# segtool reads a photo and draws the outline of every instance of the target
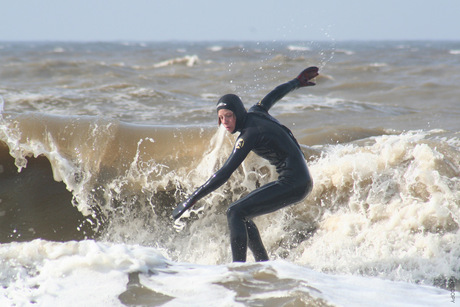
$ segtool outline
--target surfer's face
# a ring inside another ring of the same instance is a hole
[[[236,117],[233,112],[227,109],[220,109],[218,112],[218,114],[219,122],[224,126],[226,130],[232,133],[235,129],[236,123]]]

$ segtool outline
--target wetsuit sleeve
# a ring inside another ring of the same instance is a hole
[[[226,182],[232,174],[244,160],[247,156],[254,146],[247,137],[240,135],[237,140],[231,154],[227,160],[221,168],[208,179],[206,183],[199,188],[190,196],[188,201],[191,203],[194,203],[205,196],[218,188]]]
[[[253,107],[262,107],[267,113],[272,106],[286,95],[292,91],[300,87],[300,82],[297,78],[285,83],[278,86],[269,93]]]

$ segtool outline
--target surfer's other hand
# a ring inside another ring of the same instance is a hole
[[[314,67],[309,67],[302,71],[296,78],[299,82],[301,87],[306,86],[314,86],[315,84],[316,83],[309,81],[317,76],[318,76],[318,71],[319,71],[318,67],[316,67],[312,66]]]

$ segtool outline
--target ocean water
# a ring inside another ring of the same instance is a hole
[[[0,42],[0,305],[5,306],[452,306],[460,304],[460,86],[460,42],[421,41],[371,42],[214,42],[126,43]],[[225,185],[199,202],[178,221],[171,220],[172,209],[219,168],[230,154],[235,137],[218,128],[214,105],[221,94],[237,93],[248,108],[274,87],[295,77],[303,68],[315,65],[321,69],[315,86],[292,92],[273,107],[271,113],[294,132],[305,154],[315,184],[312,193],[302,202],[255,220],[272,261],[256,264],[250,253],[246,264],[232,264],[225,212],[229,204],[260,185],[277,178],[273,166],[251,154]]]

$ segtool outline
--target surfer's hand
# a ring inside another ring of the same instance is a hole
[[[316,83],[309,81],[317,76],[318,76],[318,67],[309,67],[302,71],[296,78],[298,81],[299,79],[300,87],[307,86],[314,86],[315,84]]]
[[[194,201],[190,198],[180,203],[173,211],[172,215],[174,219],[178,219],[187,209],[193,206],[196,202],[197,201]]]

